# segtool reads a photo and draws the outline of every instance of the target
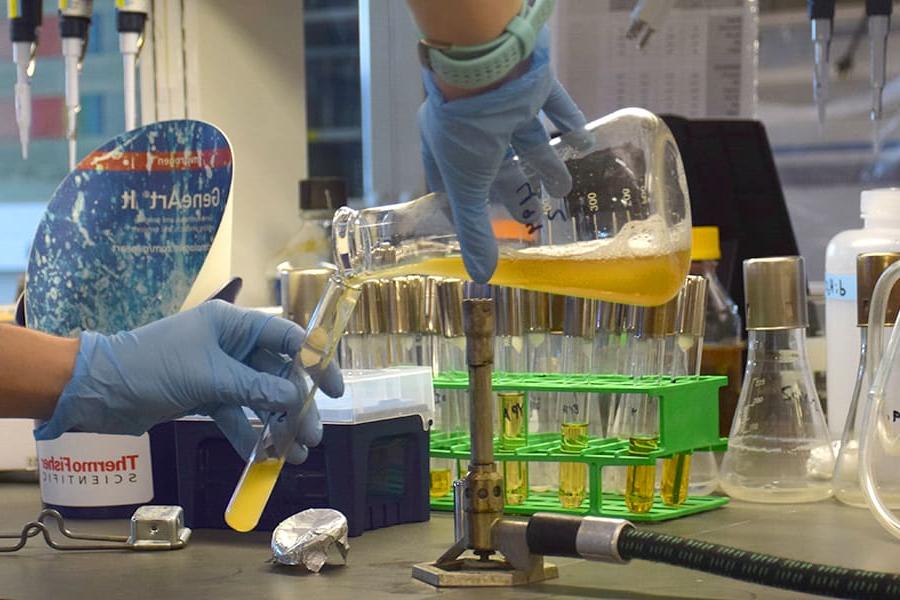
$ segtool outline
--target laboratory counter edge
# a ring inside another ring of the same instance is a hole
[[[316,575],[302,569],[271,564],[270,534],[262,532],[243,534],[222,530],[195,530],[186,549],[154,552],[116,551],[61,552],[47,547],[41,538],[32,538],[25,548],[15,553],[0,553],[0,600],[89,599],[93,600],[222,599],[377,599],[400,596],[406,598],[526,599],[535,598],[713,599],[794,598],[813,597],[721,578],[703,573],[637,560],[623,566],[561,558],[547,559],[559,567],[560,579],[534,585],[514,588],[437,589],[411,578],[411,568],[415,563],[433,560],[452,544],[452,516],[433,511],[431,521],[371,531],[351,540],[348,564],[344,567],[337,556]],[[643,528],[785,557],[854,568],[900,573],[900,546],[876,522],[867,510],[844,506],[833,500],[807,504],[781,505],[750,504],[733,500],[726,508],[659,524],[638,524]],[[36,518],[41,507],[38,484],[3,481],[0,485],[0,533],[19,531],[25,523]],[[72,521],[66,521],[75,532],[128,535],[128,521]],[[12,540],[0,540],[6,547]]]

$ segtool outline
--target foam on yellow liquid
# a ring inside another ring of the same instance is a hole
[[[582,463],[564,461],[559,463],[559,486],[558,497],[562,506],[566,508],[578,508],[587,496],[588,468],[586,464]],[[564,452],[579,452],[587,447],[588,433],[588,423],[563,423],[561,427],[561,445],[560,449]]]
[[[681,235],[684,226],[679,225],[673,230],[667,230],[660,219],[630,222],[613,238],[582,241],[558,245],[537,246],[516,250],[502,250],[495,273],[490,280],[492,284],[622,303],[652,306],[660,305],[670,300],[681,286],[690,264],[690,236]],[[460,255],[453,255],[428,259],[421,262],[390,269],[378,276],[410,274],[433,275],[469,279]],[[685,240],[677,246],[660,247],[663,231],[667,231],[666,239]]]
[[[626,478],[625,501],[626,507],[630,512],[639,513],[649,512],[653,505],[656,473],[656,464],[634,465],[626,467]],[[629,451],[637,455],[649,453],[657,448],[657,438],[630,438]]]
[[[277,480],[285,459],[272,458],[250,464],[243,475],[225,512],[226,523],[233,529],[240,532],[247,532],[252,530],[257,524]]]

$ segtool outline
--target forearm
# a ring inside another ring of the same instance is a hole
[[[0,418],[9,417],[48,419],[52,414],[62,390],[71,377],[79,346],[79,340],[56,337],[14,326],[0,325]]]
[[[408,0],[409,7],[422,34],[430,41],[454,45],[468,46],[482,44],[495,38],[501,34],[509,22],[522,8],[522,0]]]
[[[522,0],[408,0],[408,4],[422,36],[430,42],[449,45],[468,46],[483,44],[496,38],[503,32],[507,25],[522,8]],[[436,83],[446,99],[451,100],[478,94],[494,87],[502,82],[481,88],[460,88],[449,84],[436,77]],[[514,77],[521,73],[521,68],[517,68],[509,76]]]

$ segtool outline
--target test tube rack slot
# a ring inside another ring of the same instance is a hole
[[[719,508],[729,502],[725,496],[691,496],[680,506],[668,506],[657,496],[649,513],[629,512],[621,495],[602,492],[602,469],[606,467],[655,464],[657,460],[683,452],[706,451],[725,451],[728,439],[718,436],[718,389],[728,384],[724,376],[695,376],[676,378],[645,377],[635,378],[623,375],[513,373],[494,372],[492,376],[493,392],[512,391],[525,392],[526,412],[529,392],[573,392],[597,394],[645,394],[659,400],[659,436],[657,448],[645,455],[630,454],[628,441],[615,438],[591,438],[585,449],[577,453],[560,450],[560,435],[554,432],[534,433],[526,432],[526,444],[514,450],[506,450],[495,444],[495,460],[502,461],[551,462],[578,462],[588,465],[589,494],[580,507],[566,508],[560,505],[556,492],[531,492],[522,504],[508,504],[503,508],[506,514],[529,515],[539,512],[547,512],[627,518],[633,521],[664,521]],[[469,432],[431,432],[430,457],[456,460],[463,468],[470,455]],[[434,389],[468,389],[468,374],[460,371],[450,371],[434,376]],[[451,495],[431,499],[432,510],[453,511],[453,499]]]

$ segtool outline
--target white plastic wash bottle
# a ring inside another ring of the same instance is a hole
[[[900,188],[883,188],[863,191],[861,195],[860,210],[864,228],[843,231],[832,238],[827,247],[825,271],[827,367],[827,421],[833,438],[840,439],[852,398],[857,366],[853,357],[860,347],[860,335],[856,323],[856,259],[859,254],[882,251],[900,251]]]

